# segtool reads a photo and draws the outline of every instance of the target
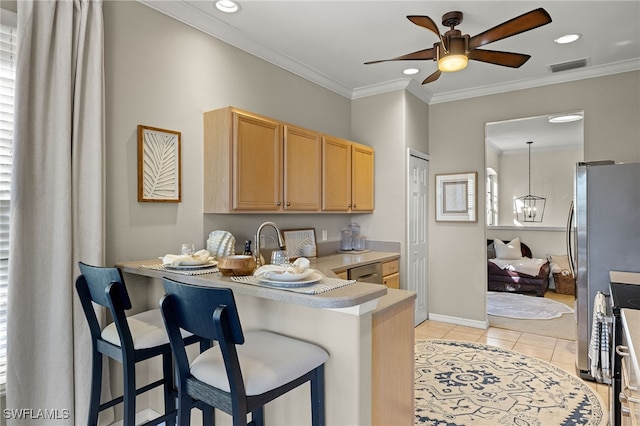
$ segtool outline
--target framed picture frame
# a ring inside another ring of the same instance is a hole
[[[138,202],[181,202],[181,132],[141,125],[137,126],[138,169]]]
[[[468,173],[442,174],[436,175],[436,221],[449,222],[477,222],[477,172],[470,172]]]
[[[292,229],[282,230],[283,238],[290,260],[300,257],[317,257],[317,248],[315,233],[315,228],[304,228],[302,229]],[[303,246],[309,246],[309,245],[313,246],[313,253],[316,253],[312,256],[305,254],[303,250]]]

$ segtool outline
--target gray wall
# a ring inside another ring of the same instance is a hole
[[[407,178],[407,149],[411,148],[424,153],[428,153],[428,106],[416,97],[405,91],[396,91],[352,100],[352,135],[355,139],[364,141],[375,149],[375,215],[361,215],[358,219],[363,227],[377,240],[401,242],[401,288],[407,288],[406,279],[408,275],[406,262],[409,258],[406,251],[407,245],[407,228],[406,224],[407,210],[406,186]]]
[[[484,123],[568,111],[585,110],[584,161],[610,159],[621,162],[640,162],[640,71],[620,74],[434,105],[429,106],[429,145],[431,157],[430,167],[431,180],[435,174],[444,173],[477,171],[479,175],[484,176]],[[433,209],[430,214],[430,239],[429,312],[446,317],[463,318],[483,324],[486,319],[486,294],[485,232],[484,214],[478,223],[435,223]],[[478,211],[484,211],[484,197],[478,197]],[[484,194],[484,179],[479,182],[479,194]]]
[[[107,262],[151,258],[175,251],[182,240],[204,244],[208,234],[215,229],[228,229],[240,240],[252,237],[259,222],[273,219],[283,228],[306,226],[329,230],[329,240],[339,240],[339,231],[352,220],[358,221],[370,239],[398,241],[404,240],[404,220],[399,218],[398,205],[404,214],[404,154],[407,146],[430,154],[432,187],[434,174],[475,171],[484,176],[484,123],[564,111],[585,110],[585,160],[609,158],[619,161],[640,161],[640,72],[634,72],[428,106],[409,94],[393,93],[352,101],[247,54],[135,2],[105,2],[107,120],[107,232]],[[372,215],[202,215],[202,112],[231,105],[376,147],[376,213]],[[430,313],[484,322],[486,275],[484,214],[478,223],[435,223],[433,206],[430,211],[430,248],[429,303]],[[183,132],[183,202],[179,204],[140,203],[136,202],[136,127],[139,123]],[[479,211],[484,211],[484,197],[479,197]],[[479,193],[484,194],[484,180],[479,181]]]
[[[350,215],[292,215],[282,216],[246,215],[202,215],[202,174],[203,112],[230,105],[340,137],[350,138],[351,113],[349,100],[152,10],[136,2],[104,2],[107,117],[107,264],[128,260],[154,258],[178,250],[181,241],[191,241],[203,247],[210,231],[222,229],[232,232],[238,241],[238,250],[242,250],[242,241],[253,236],[258,225],[265,220],[274,220],[283,228],[310,226],[329,230],[329,240],[337,240],[339,231],[351,221]],[[138,123],[182,132],[182,203],[137,203],[136,127]]]

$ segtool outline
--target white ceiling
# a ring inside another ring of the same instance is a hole
[[[291,1],[239,0],[241,10],[235,14],[223,14],[214,7],[214,1],[152,0],[139,0],[144,4],[214,36],[224,41],[351,99],[404,88],[430,104],[500,92],[640,69],[640,1],[445,1],[322,1],[300,0]],[[390,58],[430,47],[438,40],[433,33],[410,22],[405,15],[428,15],[437,23],[443,33],[448,29],[441,26],[441,18],[444,13],[458,9],[464,13],[463,22],[456,28],[471,36],[538,7],[543,7],[551,15],[553,22],[542,27],[487,45],[482,48],[529,54],[532,58],[520,68],[514,69],[473,61],[461,72],[444,74],[435,82],[424,85],[419,84],[437,68],[434,61],[397,61],[364,66],[365,61]],[[548,65],[588,58],[589,65],[584,68],[551,74]],[[583,37],[571,45],[558,45],[552,41],[559,36],[571,32],[581,33]],[[418,67],[421,71],[411,79],[400,72],[408,66]]]
[[[582,148],[584,137],[584,120],[562,123],[550,123],[547,115],[538,116],[492,123],[487,123],[485,130],[486,142],[501,151],[524,151],[529,149],[527,141],[532,141],[531,150],[546,150],[553,149]],[[582,111],[574,111],[582,114]]]

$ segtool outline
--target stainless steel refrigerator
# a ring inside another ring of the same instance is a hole
[[[594,162],[592,163],[579,163],[576,168],[573,216],[568,222],[568,233],[569,253],[576,278],[576,302],[577,340],[576,367],[582,377],[589,380],[594,380],[590,373],[588,353],[593,317],[594,299],[597,292],[609,293],[609,270],[640,272],[640,163],[618,164],[611,162]]]

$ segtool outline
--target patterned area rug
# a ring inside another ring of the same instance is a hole
[[[602,426],[607,424],[607,416],[600,397],[578,378],[557,367],[543,361],[512,351],[476,343],[447,340],[416,340],[415,388],[416,410],[416,425],[443,426],[513,426],[560,426],[579,425]]]

